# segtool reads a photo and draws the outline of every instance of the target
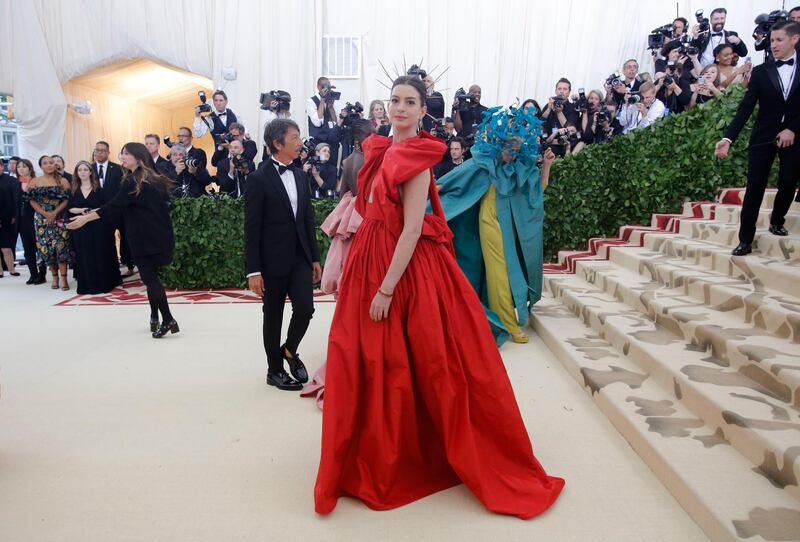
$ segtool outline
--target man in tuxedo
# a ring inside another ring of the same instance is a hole
[[[233,139],[228,146],[228,155],[217,163],[217,167],[216,182],[222,191],[235,198],[237,198],[244,195],[245,181],[248,175],[256,169],[254,163],[246,155],[242,140]],[[241,161],[237,164],[237,157],[241,157]]]
[[[267,383],[282,390],[300,390],[308,378],[308,373],[296,350],[305,333],[314,312],[313,301],[313,285],[321,279],[322,269],[316,240],[314,215],[306,175],[288,166],[298,157],[303,144],[297,124],[290,119],[275,119],[265,128],[264,139],[272,156],[247,178],[245,189],[245,222],[244,229],[246,270],[249,289],[263,299],[263,338],[268,364]],[[285,344],[281,346],[280,341],[284,308],[287,294],[292,304],[292,315]],[[288,362],[291,376],[284,370],[284,359]]]
[[[123,170],[121,166],[109,160],[109,153],[110,149],[109,144],[105,141],[97,141],[93,154],[94,160],[93,168],[99,180],[101,190],[107,202],[114,198],[120,189],[123,177]],[[118,228],[120,235],[120,259],[123,265],[127,266],[127,272],[123,276],[132,276],[134,264],[128,245],[127,238],[121,219],[118,223]]]
[[[191,171],[194,170],[206,168],[208,163],[207,156],[204,150],[199,148],[193,147],[193,138],[191,129],[187,127],[180,127],[177,134],[178,140],[185,148],[185,158],[192,158],[198,161],[198,166],[187,166],[187,168],[192,175],[196,175],[198,171]]]
[[[770,219],[769,233],[780,236],[789,235],[784,226],[785,216],[791,204],[800,172],[800,144],[795,140],[800,128],[800,76],[798,72],[796,47],[800,38],[800,23],[785,21],[774,24],[771,34],[771,47],[774,59],[754,68],[747,91],[733,120],[725,132],[725,137],[717,142],[715,152],[717,157],[725,159],[731,146],[758,104],[759,109],[750,140],[748,172],[748,180],[740,219],[739,244],[731,253],[736,256],[749,254],[756,230],[756,223],[771,167],[777,154],[780,161],[778,181],[778,190]]]
[[[709,19],[710,31],[700,33],[700,27],[699,23],[694,24],[691,31],[693,39],[691,45],[697,48],[700,52],[699,59],[702,66],[704,67],[715,62],[713,51],[719,45],[723,43],[729,43],[732,47],[735,53],[740,57],[746,57],[748,49],[736,32],[730,31],[724,29],[727,13],[726,8],[715,8],[711,13]]]
[[[317,143],[328,143],[331,151],[331,162],[338,165],[339,147],[342,137],[341,126],[343,122],[343,118],[337,114],[334,105],[335,100],[330,97],[333,87],[327,77],[320,77],[317,81],[317,88],[318,94],[309,98],[306,104],[306,110],[308,122],[308,135]]]
[[[235,123],[242,123],[242,121],[231,109],[227,108],[228,99],[226,94],[223,90],[219,89],[212,94],[213,109],[211,113],[203,116],[199,110],[199,106],[195,108],[195,116],[193,124],[195,136],[199,138],[202,137],[209,131],[210,131],[215,144],[219,144],[220,136],[226,133],[231,125]]]
[[[163,174],[175,182],[175,186],[173,190],[173,197],[177,198],[194,197],[200,197],[206,194],[206,188],[214,181],[205,168],[194,168],[195,173],[190,173],[185,162],[185,148],[181,143],[176,143],[170,149],[170,160],[163,168]]]
[[[161,140],[159,136],[151,133],[146,135],[144,139],[144,143],[156,167],[156,171],[166,176],[169,161],[160,155],[160,150]]]

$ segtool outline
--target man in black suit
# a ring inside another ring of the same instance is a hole
[[[239,154],[243,153],[248,160],[254,160],[258,150],[255,141],[250,140],[245,134],[245,129],[243,125],[239,123],[234,123],[230,125],[227,134],[227,140],[222,140],[217,146],[215,151],[212,156],[211,161],[212,166],[217,167],[220,161],[228,157],[229,153],[229,146],[231,141],[236,140],[242,143],[243,151]]]
[[[709,17],[709,30],[705,32],[700,32],[700,27],[699,23],[694,24],[691,31],[693,39],[691,45],[695,47],[699,50],[699,60],[703,67],[709,64],[713,64],[715,60],[713,52],[716,47],[723,43],[727,43],[731,45],[735,53],[740,57],[746,57],[748,49],[736,32],[730,31],[724,29],[727,13],[725,8],[720,7],[713,10]]]
[[[199,148],[193,147],[193,138],[191,129],[187,127],[179,127],[177,135],[179,142],[186,148],[185,156],[186,160],[191,158],[197,160],[197,166],[191,166],[187,165],[187,168],[192,175],[196,175],[198,173],[194,170],[206,168],[208,163],[207,156],[204,150]]]
[[[741,213],[739,236],[740,244],[733,250],[732,255],[745,255],[751,252],[759,210],[767,183],[769,173],[776,155],[780,158],[778,189],[770,219],[769,231],[774,235],[785,236],[789,234],[784,227],[785,216],[791,204],[800,172],[800,146],[795,139],[800,129],[800,76],[798,72],[796,46],[800,38],[800,23],[785,21],[774,24],[771,34],[771,47],[774,60],[755,67],[752,72],[749,86],[735,117],[725,132],[725,137],[716,144],[716,156],[723,159],[727,156],[731,145],[742,129],[757,105],[759,109],[750,140],[748,172],[748,181]]]
[[[156,171],[164,175],[168,174],[167,173],[169,161],[160,155],[160,149],[161,141],[160,137],[156,134],[151,133],[146,135],[144,139],[144,143],[156,167]]]
[[[246,269],[249,289],[263,299],[263,338],[268,364],[267,383],[283,390],[300,390],[308,378],[307,371],[297,353],[297,348],[307,329],[313,314],[313,285],[321,279],[322,272],[316,236],[314,215],[306,175],[288,166],[298,157],[303,144],[297,124],[290,119],[275,119],[265,127],[264,138],[272,156],[247,178],[245,190],[245,224],[244,228]],[[288,294],[292,304],[292,315],[285,344],[281,347],[280,340],[285,301]],[[288,362],[292,377],[284,369],[284,360]]]
[[[105,141],[97,141],[93,154],[94,161],[93,168],[99,180],[101,190],[107,202],[113,199],[119,191],[123,177],[123,170],[120,165],[109,160],[109,144]],[[120,217],[118,223],[118,227],[120,235],[120,259],[123,265],[127,266],[127,272],[122,276],[132,276],[134,264],[127,241],[127,237]]]
[[[248,174],[256,170],[254,162],[247,158],[242,140],[233,139],[228,146],[228,153],[225,158],[218,162],[217,167],[216,181],[221,190],[233,197],[237,198],[244,195],[245,185],[245,181]],[[237,157],[242,157],[237,164]]]
[[[205,168],[194,168],[195,173],[190,173],[185,161],[185,148],[181,143],[176,143],[170,149],[170,160],[162,169],[162,174],[168,177],[175,182],[175,186],[173,190],[173,197],[178,198],[191,198],[200,197],[206,194],[206,189],[213,181],[213,179]]]

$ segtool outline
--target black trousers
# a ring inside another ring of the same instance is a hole
[[[126,233],[124,228],[121,226],[119,230],[120,234],[120,260],[122,264],[129,268],[133,267],[134,263],[128,243]]]
[[[263,340],[270,374],[284,371],[284,366],[280,342],[284,311],[287,295],[292,303],[292,315],[285,344],[287,349],[294,354],[305,334],[314,313],[313,298],[313,272],[310,264],[300,255],[288,276],[264,277],[265,292],[263,299]]]
[[[19,234],[22,241],[26,263],[31,276],[34,277],[38,275],[37,264],[37,257],[34,222],[33,211],[29,213],[23,213],[20,218],[19,229]]]
[[[789,209],[794,198],[798,179],[800,179],[800,142],[796,141],[791,147],[779,149],[773,145],[756,147],[749,149],[748,180],[741,212],[739,239],[740,243],[753,243],[759,211],[767,185],[769,173],[776,156],[779,160],[778,191],[776,195],[770,220],[771,225],[782,226],[785,221],[785,216]]]

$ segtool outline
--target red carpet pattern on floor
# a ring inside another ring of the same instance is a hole
[[[147,304],[146,288],[137,273],[124,280],[121,286],[105,294],[77,295],[56,304],[56,306],[97,306],[120,305],[138,305]],[[167,289],[167,296],[170,304],[228,304],[261,303],[261,299],[249,291],[236,288],[222,288],[218,289],[191,290],[187,289]],[[317,289],[314,294],[315,302],[331,303],[336,301],[332,295],[327,295]]]

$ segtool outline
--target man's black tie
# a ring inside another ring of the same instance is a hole
[[[723,32],[715,32],[717,33],[712,33],[712,36],[721,37],[723,36]]]
[[[794,58],[787,60],[776,60],[775,65],[777,66],[775,67],[780,67],[784,65],[792,66],[796,63]]]
[[[98,178],[100,179],[104,179],[103,166],[102,164],[98,164]]]
[[[278,168],[279,174],[282,175],[288,168],[289,170],[288,166],[283,165],[277,161],[273,159],[272,161],[274,165]]]

